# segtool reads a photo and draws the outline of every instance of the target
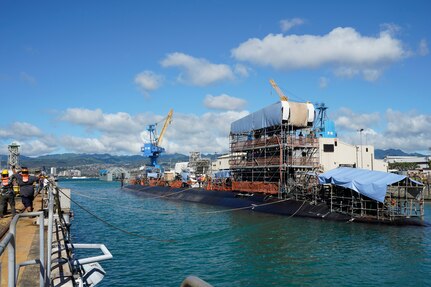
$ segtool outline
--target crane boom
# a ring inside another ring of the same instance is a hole
[[[141,147],[141,151],[146,157],[150,158],[151,162],[147,171],[148,172],[154,175],[154,174],[159,175],[163,173],[163,168],[158,163],[158,158],[160,154],[165,152],[164,148],[159,145],[162,141],[163,137],[168,125],[171,123],[173,113],[173,109],[171,109],[168,114],[165,120],[164,125],[161,131],[159,136],[157,136],[157,131],[156,129],[157,123],[148,125],[147,129],[150,137],[149,142],[145,143],[143,147]]]
[[[156,144],[158,147],[161,143],[163,139],[164,134],[167,128],[167,127],[171,122],[173,114],[173,110],[172,108],[169,112],[165,121],[162,129],[158,138],[156,142]]]
[[[271,85],[277,93],[279,96],[281,101],[288,101],[288,99],[284,94],[280,88],[278,86],[274,80],[270,79],[269,81]]]

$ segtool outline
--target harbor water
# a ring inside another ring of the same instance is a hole
[[[244,211],[229,211],[220,207],[148,197],[136,192],[122,190],[119,183],[88,180],[59,180],[59,187],[72,188],[74,219],[72,223],[73,243],[104,243],[115,257],[111,260],[100,263],[107,273],[104,279],[98,286],[179,286],[186,276],[195,275],[215,286],[431,286],[431,227],[400,227],[342,222],[333,222],[307,218],[287,217]],[[431,222],[431,203],[425,203],[426,221]],[[84,211],[80,206],[91,212]]]

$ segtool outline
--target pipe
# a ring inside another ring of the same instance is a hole
[[[76,249],[80,249],[78,248],[85,249],[100,249],[104,255],[97,256],[81,259],[74,260],[73,264],[76,265],[81,265],[102,261],[112,259],[113,257],[109,250],[108,250],[104,244],[73,244],[73,248]],[[68,244],[68,248],[72,248],[72,244]]]

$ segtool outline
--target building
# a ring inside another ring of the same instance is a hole
[[[215,172],[223,170],[229,170],[230,168],[229,161],[231,156],[229,155],[231,154],[225,154],[220,156],[216,159],[216,160],[212,162],[212,172]]]
[[[50,174],[56,176],[57,174],[57,168],[55,167],[51,167],[50,170]]]
[[[352,167],[386,172],[388,169],[388,164],[382,160],[374,159],[374,146],[370,145],[352,145],[344,142],[336,138],[323,138],[319,138],[319,160],[322,172],[325,172],[341,166]]]
[[[427,156],[421,156],[423,157],[417,156],[386,156],[383,161],[389,164],[390,163],[413,163],[417,164],[417,168],[420,169],[426,169],[430,167],[429,165],[431,158],[431,157]]]
[[[58,173],[58,176],[63,177],[81,177],[81,171],[79,170],[72,169],[68,170],[62,171]]]
[[[99,173],[99,180],[110,181],[118,181],[122,179],[129,179],[130,177],[130,173],[126,169],[119,167],[112,167],[112,168],[100,170]]]

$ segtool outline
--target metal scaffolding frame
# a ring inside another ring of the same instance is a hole
[[[295,129],[286,123],[279,125],[251,131],[247,133],[230,133],[230,147],[231,157],[229,162],[233,176],[233,184],[236,190],[245,191],[255,190],[256,192],[273,193],[282,193],[290,189],[292,185],[292,180],[296,184],[303,184],[304,175],[315,172],[319,166],[319,155],[318,157],[319,144],[318,139],[311,133],[309,128],[303,129]],[[272,184],[274,186],[268,190],[268,184]]]

